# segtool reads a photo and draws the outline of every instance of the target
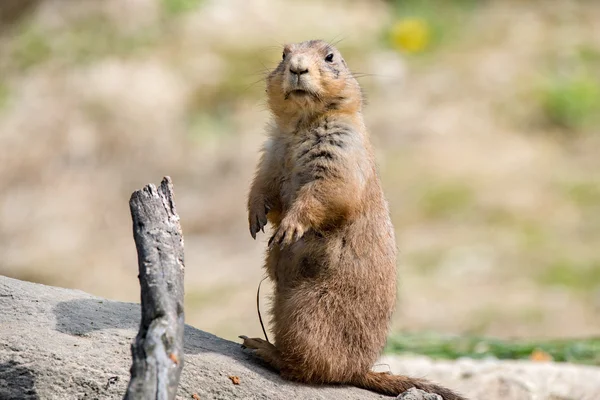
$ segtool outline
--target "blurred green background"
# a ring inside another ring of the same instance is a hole
[[[254,302],[267,235],[254,242],[248,232],[245,206],[246,196],[269,116],[264,97],[264,75],[279,62],[282,43],[318,38],[336,42],[367,93],[366,121],[370,129],[396,230],[399,250],[400,292],[392,333],[432,331],[449,334],[531,338],[584,337],[600,333],[600,1],[534,0],[327,1],[255,0],[1,0],[0,15],[0,274],[47,284],[76,288],[113,299],[138,302],[137,265],[128,205],[131,192],[168,174],[172,177],[186,244],[186,322],[227,338],[261,334]],[[263,308],[267,309],[269,286],[264,286]]]

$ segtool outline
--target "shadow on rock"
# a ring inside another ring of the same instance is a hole
[[[129,329],[134,332],[138,332],[141,313],[139,304],[117,302],[90,298],[92,299],[78,299],[66,301],[57,304],[53,309],[56,319],[55,331],[76,336],[84,336],[92,332],[107,329]],[[184,332],[184,354],[218,353],[225,356],[255,371],[266,378],[280,383],[281,379],[276,374],[253,357],[241,349],[241,344],[229,341],[190,326],[186,324]],[[0,399],[5,400],[1,395]]]
[[[117,302],[105,300],[91,299],[77,299],[58,303],[53,310],[57,320],[55,328],[57,331],[77,336],[81,336],[94,331],[114,328],[138,330],[139,322],[141,317],[139,304]]]
[[[283,382],[279,375],[266,364],[257,358],[242,350],[241,343],[232,342],[195,328],[186,324],[184,334],[184,354],[215,353],[223,355],[227,357],[270,380],[279,384]]]
[[[0,399],[7,400],[38,400],[39,398],[34,387],[35,377],[33,371],[21,365],[15,361],[12,360],[4,363],[0,363]]]

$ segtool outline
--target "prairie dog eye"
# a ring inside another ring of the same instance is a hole
[[[334,55],[333,53],[329,53],[325,58],[325,61],[328,62],[333,62]]]
[[[285,60],[286,55],[284,51],[282,54],[282,60]]]

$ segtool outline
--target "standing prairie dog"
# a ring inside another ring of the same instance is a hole
[[[275,232],[269,242],[265,268],[275,287],[272,314],[275,345],[261,339],[242,336],[244,346],[279,372],[284,379],[307,383],[332,383],[352,385],[388,395],[397,395],[413,387],[441,395],[446,400],[465,400],[461,396],[425,380],[370,371],[385,344],[388,327],[396,300],[396,246],[393,228],[378,176],[373,153],[363,119],[361,89],[337,49],[323,41],[313,40],[284,46],[282,62],[267,77],[268,104],[274,118],[249,195],[248,204],[250,232],[253,238],[270,222]]]

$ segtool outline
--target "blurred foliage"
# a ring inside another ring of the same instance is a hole
[[[514,227],[520,241],[521,249],[525,251],[533,251],[544,250],[544,246],[548,244],[548,233],[544,226],[538,222],[523,220],[519,220]]]
[[[215,301],[224,302],[230,301],[235,296],[236,292],[239,288],[237,285],[223,283],[217,284],[209,288],[186,288],[185,299],[186,305],[192,308],[200,308]]]
[[[223,48],[218,50],[218,56],[228,61],[223,65],[222,78],[215,82],[214,86],[200,85],[194,88],[186,112],[189,132],[195,140],[207,140],[212,131],[216,139],[220,134],[235,132],[231,128],[231,116],[233,108],[243,100],[248,100],[257,106],[265,100],[261,98],[261,93],[264,93],[264,80],[268,71],[265,65],[268,61],[270,54],[252,49],[235,49]]]
[[[215,93],[218,97],[209,100],[211,103],[215,101],[230,104],[239,101],[241,97],[247,97],[258,98],[265,92],[264,81],[270,69],[265,66],[268,64],[273,64],[273,58],[269,58],[271,54],[256,48],[243,48],[241,49],[221,49],[219,53],[222,58],[227,60],[226,70],[217,91]],[[277,52],[278,57],[280,52],[278,47]],[[278,62],[278,58],[274,59]]]
[[[600,260],[593,260],[586,262],[576,261],[566,259],[553,262],[546,268],[541,271],[540,282],[547,285],[568,287],[572,289],[580,290],[586,292],[594,292],[600,285]]]
[[[406,261],[410,264],[415,266],[419,273],[424,275],[428,275],[436,272],[436,271],[442,262],[444,258],[444,253],[438,249],[433,250],[424,250],[411,252],[411,253],[406,255]]]
[[[161,0],[162,7],[166,14],[171,15],[177,15],[192,11],[198,7],[199,7],[203,0]]]
[[[547,75],[539,90],[539,96],[544,117],[549,124],[571,131],[581,130],[596,125],[600,120],[600,51],[590,47],[583,47],[573,55],[564,59],[554,62],[554,67]]]
[[[156,42],[159,33],[158,29],[146,29],[142,32],[126,33],[121,32],[108,20],[100,16],[94,16],[78,20],[63,29],[57,29],[42,31],[39,26],[32,23],[23,23],[17,32],[11,59],[18,69],[25,69],[49,61],[71,64],[88,63],[109,56],[134,56],[138,50],[148,48]]]
[[[542,90],[542,102],[543,110],[548,121],[561,127],[573,130],[586,127],[596,120],[600,109],[600,81],[595,77],[587,75],[577,75],[565,77],[557,76],[551,78],[547,84]]]
[[[0,4],[0,32],[4,29],[10,28],[14,24],[19,23],[21,19],[26,17],[34,10],[41,0],[3,0]]]
[[[386,42],[397,50],[409,53],[426,53],[434,50],[457,37],[470,13],[480,2],[476,0],[461,0],[451,1],[429,0],[397,0],[392,1],[395,19],[391,26],[386,29]]]
[[[227,113],[214,111],[208,112],[199,109],[194,112],[190,112],[188,116],[188,127],[187,132],[192,140],[206,145],[208,141],[217,141],[222,138],[222,135],[234,132],[231,128],[231,122],[227,117]]]
[[[35,25],[29,24],[25,24],[19,31],[16,36],[15,44],[11,60],[16,64],[19,69],[24,69],[40,63],[50,58],[52,52],[48,38],[43,32],[39,31]]]
[[[431,35],[429,27],[426,21],[416,18],[409,18],[399,20],[392,26],[390,34],[392,44],[396,49],[405,51],[411,53],[419,52],[425,50],[429,44]]]
[[[465,357],[476,359],[482,359],[491,357],[499,359],[538,359],[540,351],[546,354],[554,361],[596,365],[600,365],[600,338],[594,338],[577,340],[573,339],[540,341],[526,340],[502,340],[489,338],[465,336],[443,336],[431,333],[425,334],[399,334],[389,337],[385,352],[390,353],[419,354],[438,359],[454,359]]]
[[[0,80],[0,111],[2,111],[7,105],[9,101],[10,96],[10,92],[9,88],[6,83]]]
[[[462,217],[464,213],[470,209],[473,204],[475,199],[475,195],[472,189],[465,184],[459,183],[446,183],[427,186],[422,192],[420,204],[422,212],[426,217],[434,219],[445,219],[454,216]]]
[[[600,181],[578,181],[576,182],[571,182],[565,185],[563,189],[567,197],[573,201],[578,207],[593,207],[595,208],[600,207]]]

